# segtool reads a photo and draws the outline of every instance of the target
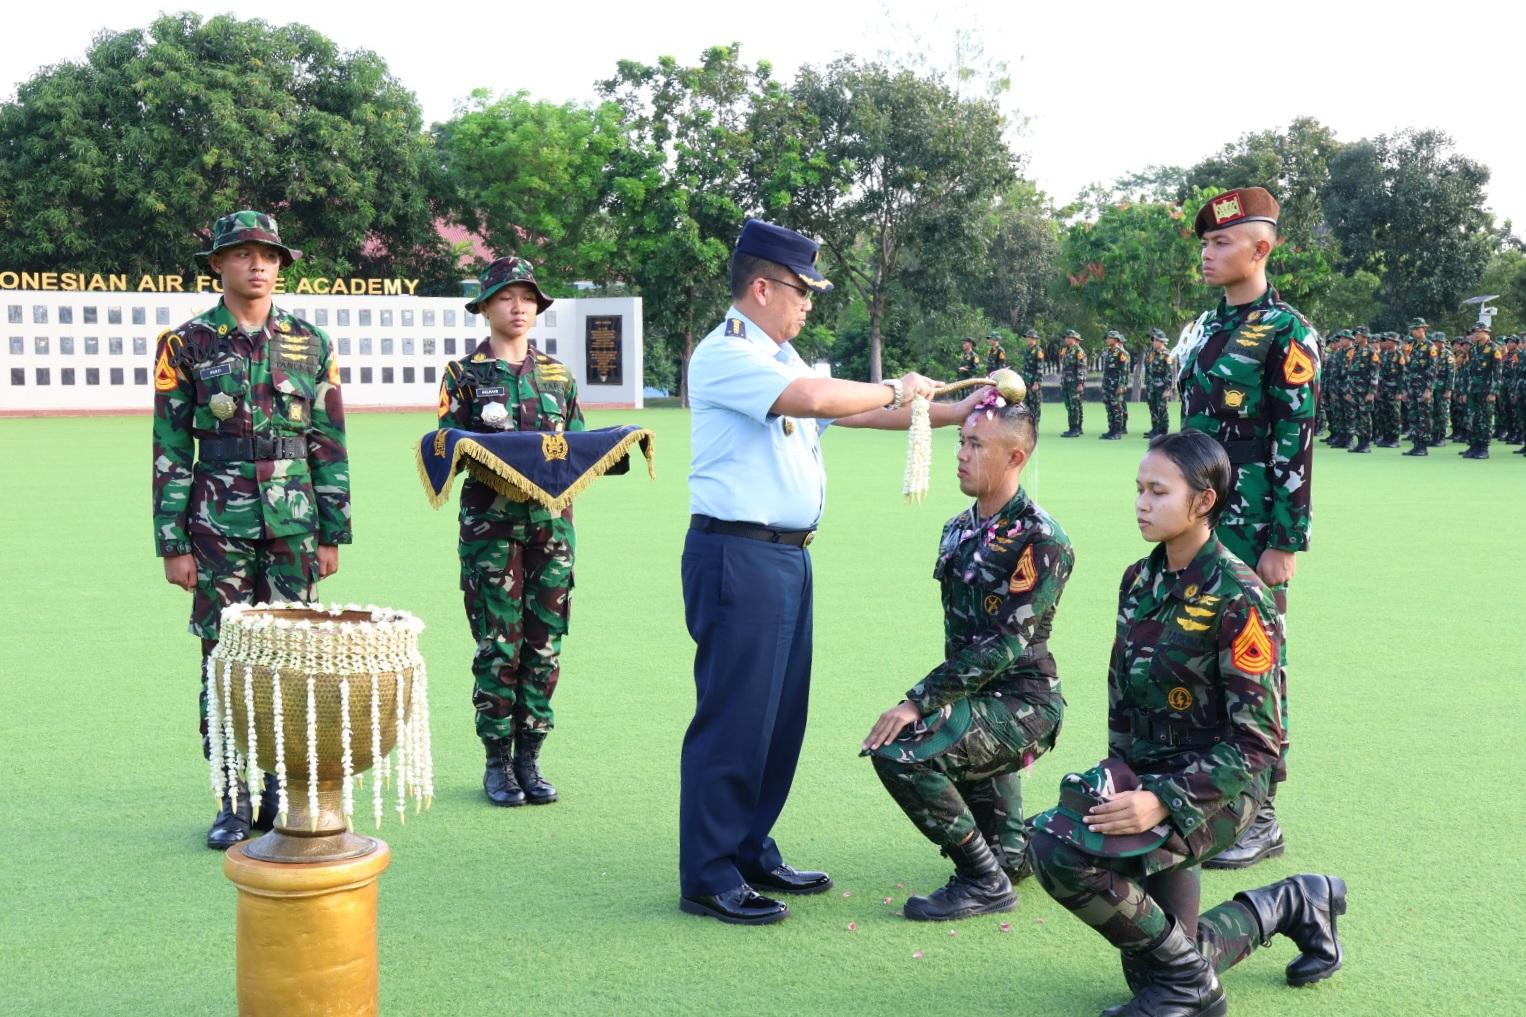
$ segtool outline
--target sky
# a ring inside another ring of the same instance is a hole
[[[1013,83],[1002,103],[1023,122],[1013,139],[1029,177],[1061,205],[1091,182],[1106,182],[1153,164],[1190,165],[1244,133],[1284,126],[1298,116],[1314,116],[1346,142],[1406,128],[1441,128],[1468,155],[1491,169],[1488,207],[1526,237],[1526,72],[1512,48],[1526,37],[1526,5],[1477,0],[1376,5],[1287,0],[1274,4],[1120,3],[851,0],[803,5],[575,0],[558,5],[506,6],[496,19],[490,6],[458,4],[414,14],[401,4],[267,0],[232,9],[225,3],[74,0],[65,21],[48,5],[25,5],[10,14],[0,42],[0,102],[13,100],[17,86],[48,64],[81,59],[97,31],[144,27],[163,9],[311,24],[345,49],[373,49],[417,96],[427,123],[447,119],[470,90],[483,87],[557,102],[594,100],[594,81],[610,76],[620,58],[651,61],[664,54],[692,63],[707,46],[740,41],[745,61],[768,60],[785,81],[803,64],[820,65],[842,55],[919,60],[935,70],[953,68],[962,42],[969,64],[1004,63]]]

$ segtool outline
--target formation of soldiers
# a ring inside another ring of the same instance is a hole
[[[1374,448],[1398,448],[1406,438],[1411,444],[1405,456],[1427,456],[1431,449],[1453,442],[1465,445],[1458,453],[1466,459],[1487,459],[1493,440],[1522,445],[1517,454],[1526,454],[1526,358],[1521,352],[1521,336],[1509,335],[1496,342],[1489,322],[1479,321],[1465,335],[1449,342],[1445,332],[1431,329],[1423,317],[1410,320],[1406,337],[1392,331],[1373,334],[1367,325],[1336,331],[1325,344],[1319,429],[1327,446],[1367,454]]]
[[[1430,449],[1456,443],[1463,458],[1486,459],[1493,441],[1519,446],[1514,454],[1526,455],[1526,335],[1510,334],[1495,340],[1490,323],[1481,321],[1453,340],[1418,317],[1410,320],[1406,334],[1373,331],[1366,325],[1340,329],[1321,342],[1323,360],[1316,432],[1327,446],[1365,454],[1375,448],[1398,448],[1408,441],[1406,456],[1427,456]],[[1038,331],[1029,328],[1014,366],[1029,384],[1028,402],[1037,422],[1044,374],[1056,359],[1061,393],[1069,417],[1061,438],[1082,436],[1088,357],[1076,329],[1063,332],[1058,358],[1046,356]],[[1141,357],[1142,396],[1151,414],[1146,439],[1171,431],[1167,404],[1175,389],[1178,366],[1168,350],[1166,332],[1150,329],[1150,344]],[[1113,441],[1127,433],[1127,386],[1134,366],[1121,332],[1109,329],[1104,338],[1101,390],[1109,428],[1100,438]],[[1009,364],[997,332],[989,334],[987,356],[976,354],[972,339],[965,339],[958,377],[974,377]]]

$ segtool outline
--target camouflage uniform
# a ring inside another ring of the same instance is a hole
[[[1507,336],[1501,378],[1500,402],[1496,431],[1496,436],[1502,440],[1514,442],[1520,440],[1522,412],[1522,380],[1526,375],[1526,358],[1521,355],[1518,336]]]
[[[1019,371],[1026,384],[1025,402],[1036,426],[1040,421],[1042,402],[1042,385],[1046,358],[1036,330],[1029,330],[1025,335],[1026,343],[1020,354],[1020,364]]]
[[[1401,431],[1400,398],[1405,370],[1405,360],[1402,353],[1395,344],[1392,334],[1385,333],[1383,347],[1379,353],[1379,392],[1374,411],[1374,429],[1379,447],[1396,447]]]
[[[1380,356],[1366,341],[1367,333],[1359,329],[1357,336],[1358,340],[1348,352],[1345,366],[1346,402],[1351,418],[1352,437],[1355,442],[1351,452],[1369,452],[1374,429],[1374,410],[1379,386]]]
[[[1316,400],[1316,414],[1314,428],[1315,437],[1321,434],[1326,430],[1329,422],[1326,392],[1329,385],[1328,373],[1330,361],[1325,336],[1316,333],[1315,340],[1323,375],[1321,386],[1321,397]]]
[[[1103,354],[1102,392],[1109,428],[1102,438],[1121,436],[1127,432],[1127,388],[1131,359],[1122,342],[1122,335],[1115,331],[1109,331],[1108,338],[1117,340],[1117,345],[1108,345]]]
[[[1026,843],[1019,771],[1055,745],[1065,705],[1054,659],[1046,647],[1058,602],[1075,563],[1070,541],[1058,524],[1020,489],[1012,500],[988,519],[980,519],[974,505],[945,524],[933,577],[940,582],[945,624],[945,659],[905,695],[926,717],[959,700],[968,700],[973,717],[970,727],[949,747],[928,757],[914,749],[920,734],[894,741],[872,757],[876,773],[892,797],[923,834],[944,849],[961,843],[978,828],[1004,869],[1014,876],[1025,858]]]
[[[1431,340],[1435,368],[1432,380],[1430,443],[1432,447],[1444,445],[1451,430],[1450,412],[1452,404],[1452,394],[1456,377],[1456,358],[1450,345],[1446,340],[1445,333],[1437,333]]]
[[[1451,441],[1466,441],[1470,432],[1469,411],[1466,398],[1466,375],[1470,352],[1468,340],[1460,337],[1454,341],[1452,348],[1454,366],[1451,405]]]
[[[231,604],[277,600],[310,601],[315,597],[318,546],[351,542],[349,480],[338,366],[332,343],[322,330],[275,307],[255,334],[246,333],[222,300],[213,308],[160,336],[155,350],[152,495],[156,553],[161,557],[193,554],[198,572],[188,630],[201,639],[203,661],[217,644],[221,609]],[[275,223],[260,213],[244,211],[218,221],[214,250],[275,236]],[[206,689],[203,669],[200,714],[202,735],[206,735]]]
[[[988,348],[985,360],[986,374],[990,375],[997,370],[1007,366],[1007,357],[996,333],[992,333],[988,338]]]
[[[1173,365],[1168,351],[1163,348],[1158,348],[1153,344],[1156,338],[1164,339],[1164,334],[1153,329],[1151,346],[1144,354],[1144,377],[1151,422],[1146,438],[1170,432],[1170,424],[1167,405],[1174,376]]]
[[[1100,857],[1085,853],[1062,838],[1050,812],[1035,819],[1030,851],[1036,877],[1055,900],[1124,951],[1140,951],[1165,936],[1169,918],[1143,884],[1153,875],[1195,867],[1232,845],[1268,797],[1283,740],[1277,663],[1283,631],[1274,600],[1252,570],[1213,537],[1179,575],[1168,572],[1163,546],[1124,572],[1109,672],[1108,754],[1127,763],[1168,811],[1165,841],[1146,853],[1130,857]],[[1203,914],[1197,924],[1197,947],[1219,972],[1243,960],[1263,938],[1251,909],[1234,899]]]
[[[531,501],[513,501],[468,475],[461,490],[459,554],[466,615],[477,646],[472,666],[477,735],[485,740],[509,741],[518,733],[543,734],[555,725],[550,701],[559,677],[560,643],[568,628],[575,545],[571,506],[556,514]],[[492,404],[506,408],[505,430],[539,431],[584,430],[575,383],[562,363],[532,347],[522,361],[512,364],[497,358],[486,339],[471,354],[446,364],[439,403],[439,425],[487,434],[500,429],[483,422],[483,410]]]
[[[1466,435],[1470,446],[1462,455],[1469,458],[1487,458],[1493,430],[1495,403],[1490,401],[1490,397],[1498,398],[1503,362],[1503,352],[1495,346],[1490,336],[1485,332],[1485,339],[1474,343],[1468,354],[1467,366],[1464,371],[1461,387],[1465,390],[1469,430]]]
[[[957,367],[957,380],[963,380],[980,376],[980,358],[972,347],[961,352]]]
[[[1068,417],[1068,428],[1066,434],[1079,435],[1083,432],[1083,413],[1084,389],[1087,372],[1087,363],[1085,351],[1078,341],[1075,345],[1062,347],[1059,360],[1062,394]],[[1080,338],[1076,332],[1069,331],[1066,336]]]
[[[1427,340],[1422,339],[1411,347],[1404,376],[1406,404],[1409,410],[1408,418],[1413,446],[1406,455],[1425,455],[1432,440],[1431,429],[1432,422],[1431,403],[1436,374],[1439,368],[1435,347]]]

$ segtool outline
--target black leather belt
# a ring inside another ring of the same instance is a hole
[[[693,514],[691,518],[691,529],[712,533],[744,537],[767,542],[790,545],[805,548],[814,540],[815,530],[781,530],[754,523],[722,520],[702,514]]]
[[[1131,731],[1135,739],[1173,747],[1192,749],[1208,749],[1224,740],[1224,734],[1219,731],[1205,729],[1180,721],[1175,721],[1153,715],[1133,714],[1130,723]]]
[[[1027,645],[1016,663],[1030,663],[1050,655],[1047,640]]]
[[[264,435],[251,438],[204,438],[199,441],[198,459],[204,462],[229,462],[304,459],[308,457],[308,444],[305,437],[283,437]]]
[[[1270,460],[1271,441],[1267,439],[1219,440],[1224,448],[1232,465],[1236,466],[1254,463],[1268,464]]]

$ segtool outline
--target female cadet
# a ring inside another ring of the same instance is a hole
[[[486,749],[484,792],[493,805],[545,804],[557,800],[557,791],[541,774],[537,758],[554,720],[549,701],[557,684],[561,639],[567,633],[575,540],[571,507],[554,514],[534,502],[511,500],[469,476],[461,489],[459,553],[465,608],[476,646],[473,663],[476,730]],[[480,294],[465,306],[469,313],[481,313],[491,332],[471,353],[446,365],[439,398],[439,426],[488,433],[496,431],[580,431],[585,429],[574,380],[563,364],[533,346],[528,332],[553,301],[538,286],[530,262],[516,256],[496,259],[480,277]]]
[[[1326,978],[1343,963],[1335,918],[1346,910],[1346,884],[1332,875],[1301,875],[1239,894],[1197,918],[1199,865],[1233,844],[1268,796],[1282,740],[1277,672],[1281,628],[1272,597],[1251,568],[1228,552],[1213,535],[1220,511],[1229,501],[1233,468],[1220,443],[1204,433],[1187,431],[1154,438],[1138,470],[1136,516],[1143,537],[1158,544],[1149,556],[1125,570],[1109,674],[1108,759],[1092,770],[1063,778],[1059,806],[1035,818],[1030,848],[1036,876],[1050,895],[1118,947],[1134,999],[1105,1012],[1106,1017],[1193,1017],[1225,1014],[1228,1005],[1216,976],[1280,932],[1302,951],[1286,968],[1289,985],[1304,985]]]

